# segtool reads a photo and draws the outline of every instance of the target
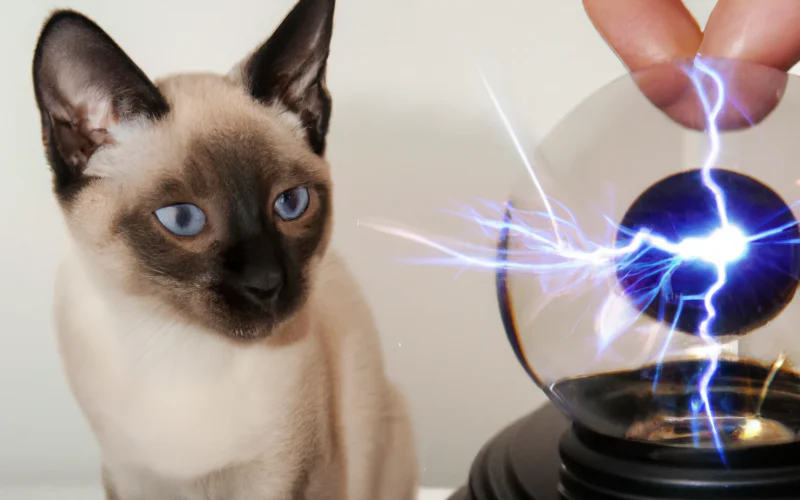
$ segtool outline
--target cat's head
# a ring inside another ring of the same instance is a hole
[[[124,292],[152,298],[182,317],[237,339],[256,339],[268,336],[275,326],[296,312],[306,301],[315,270],[328,244],[331,222],[331,186],[328,163],[323,158],[332,103],[324,81],[333,25],[334,0],[300,0],[271,37],[226,75],[179,75],[152,82],[109,36],[91,20],[73,11],[57,11],[45,22],[34,56],[33,75],[47,158],[53,173],[55,193],[72,236],[94,271]]]

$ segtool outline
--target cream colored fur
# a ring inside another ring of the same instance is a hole
[[[415,497],[417,467],[408,411],[402,398],[385,376],[374,320],[343,262],[331,254],[319,265],[317,283],[304,310],[288,325],[307,330],[300,340],[280,346],[236,344],[218,335],[183,322],[158,305],[109,287],[92,270],[92,261],[75,245],[66,253],[58,278],[56,308],[59,341],[68,380],[100,443],[113,500],[409,500]],[[318,446],[327,463],[313,463],[305,486],[297,481],[308,451]]]

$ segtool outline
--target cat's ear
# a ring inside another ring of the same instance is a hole
[[[156,120],[169,112],[168,104],[155,86],[126,54],[103,30],[87,17],[72,11],[57,11],[44,23],[35,52],[33,64],[33,78],[37,103],[41,114],[43,137],[49,161],[54,171],[56,187],[65,189],[81,177],[90,158],[101,145],[114,143],[114,128],[145,120]]]
[[[270,38],[239,66],[234,70],[254,98],[266,104],[278,104],[295,114],[300,121],[310,147],[318,156],[324,154],[331,111],[331,98],[326,86],[326,68],[332,36],[335,0],[300,0]]]

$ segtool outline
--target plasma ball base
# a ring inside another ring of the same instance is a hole
[[[747,360],[729,357],[721,360],[708,386],[707,396],[714,418],[713,430],[703,404],[697,381],[704,372],[707,362],[700,360],[676,360],[632,370],[610,372],[567,379],[552,385],[553,393],[568,407],[573,408],[572,417],[586,427],[611,437],[672,447],[688,448],[694,451],[712,450],[720,461],[714,433],[727,454],[730,449],[792,443],[800,439],[800,376],[785,367],[777,369]]]
[[[785,500],[800,499],[800,447],[797,443],[728,450],[726,466],[722,464],[715,450],[653,445],[602,436],[570,423],[551,403],[543,408],[513,424],[498,434],[479,452],[470,471],[468,483],[449,500],[719,500]]]

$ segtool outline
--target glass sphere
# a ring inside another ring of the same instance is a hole
[[[591,96],[560,122],[537,148],[509,200],[500,239],[498,289],[501,310],[510,342],[524,368],[555,403],[579,424],[604,435],[665,445],[728,448],[800,441],[800,378],[793,365],[800,361],[800,304],[795,294],[800,276],[800,232],[796,203],[800,197],[800,79],[770,68],[727,60],[697,59],[666,64],[618,79]]]

